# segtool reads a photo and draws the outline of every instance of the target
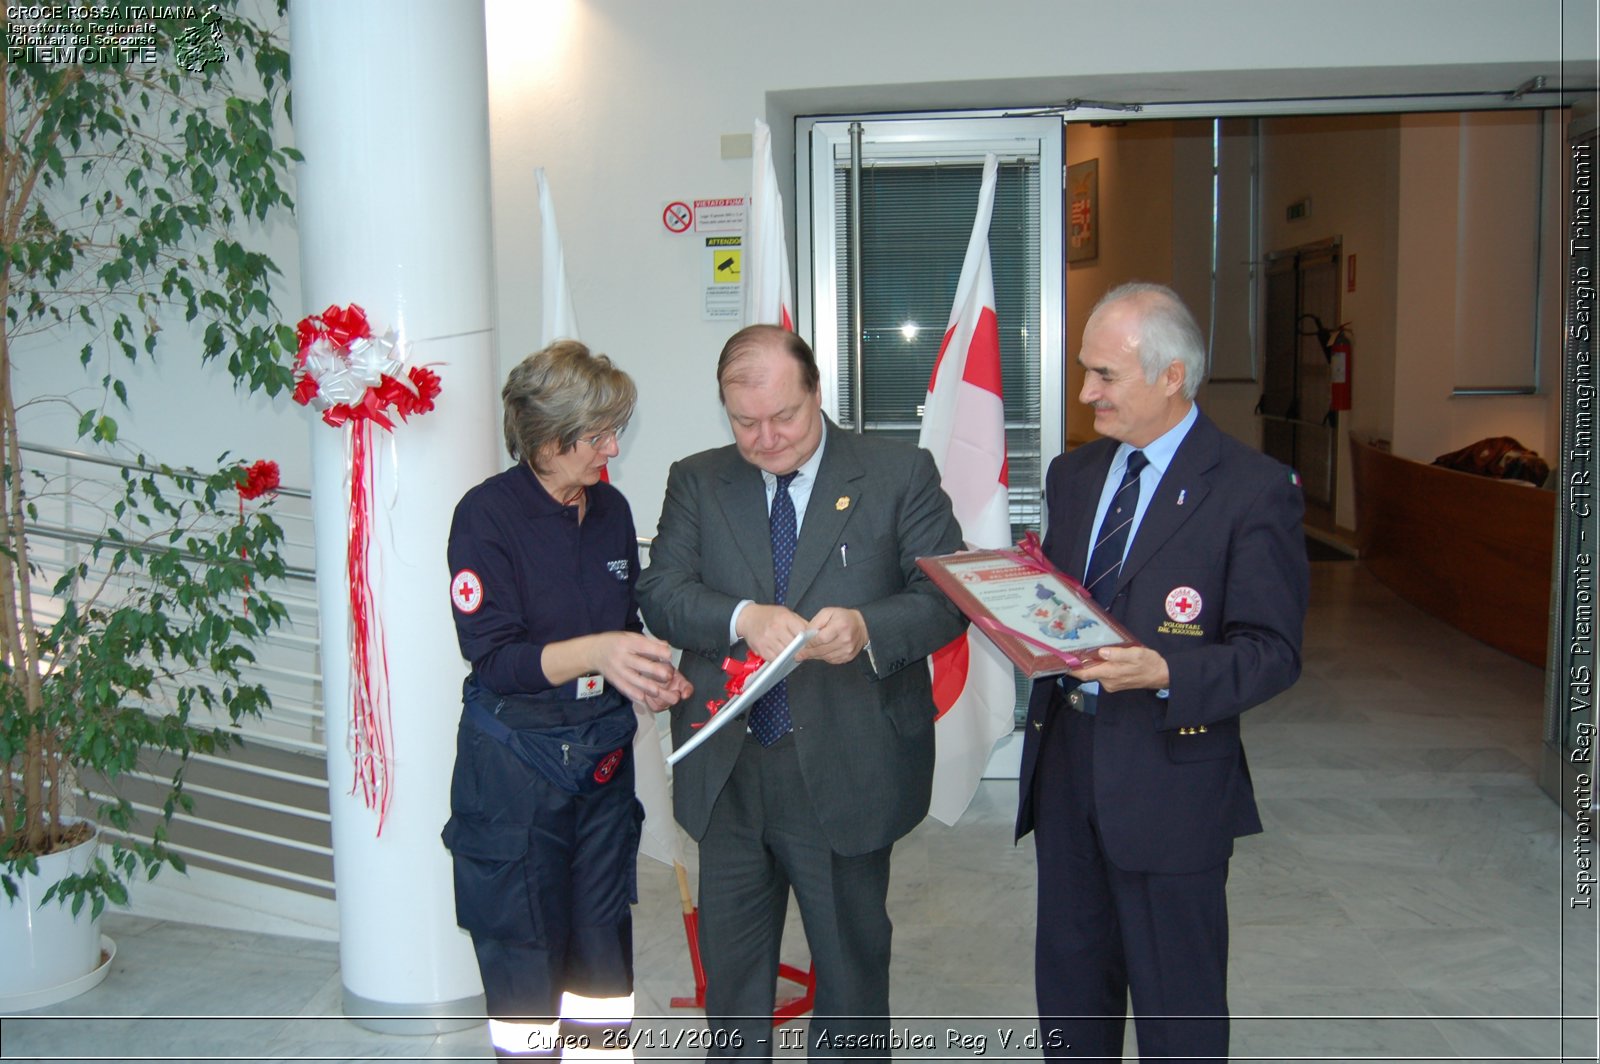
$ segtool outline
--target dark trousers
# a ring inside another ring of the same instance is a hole
[[[633,983],[631,903],[636,899],[636,855],[643,811],[635,797],[632,752],[623,757],[610,781],[591,794],[569,795],[522,762],[507,748],[463,720],[452,787],[452,817],[443,835],[452,852],[457,920],[471,934],[484,987],[488,1015],[500,1019],[546,1024],[558,1018],[562,991],[606,999],[630,994]]]
[[[1146,1061],[1225,1060],[1228,1054],[1226,863],[1189,874],[1130,873],[1107,860],[1101,844],[1093,787],[1093,717],[1078,714],[1058,698],[1046,725],[1034,779],[1035,836],[1039,878],[1036,954],[1036,988],[1046,1056],[1070,1059],[1121,1060],[1128,995],[1131,990],[1139,1052]]]
[[[816,972],[816,997],[809,1031],[811,1057],[863,1059],[888,1056],[890,923],[886,908],[891,847],[849,858],[832,851],[816,818],[800,772],[793,735],[765,748],[748,738],[700,843],[700,941],[707,978],[706,1011],[712,1044],[709,1057],[771,1057],[775,1048],[772,1024],[781,941],[790,888],[795,893]]]

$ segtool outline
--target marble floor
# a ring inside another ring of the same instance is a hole
[[[1544,675],[1438,624],[1401,602],[1352,562],[1317,562],[1303,678],[1294,690],[1247,715],[1245,735],[1267,833],[1240,841],[1231,870],[1233,1059],[1257,1061],[1592,1061],[1596,1059],[1596,923],[1568,907],[1571,824],[1536,785]],[[342,1018],[335,945],[112,915],[106,929],[119,946],[112,974],[100,987],[68,1003],[0,1020],[0,1060],[239,1060],[481,1059],[490,1053],[481,1027],[429,1036],[375,1035]],[[896,1053],[901,1059],[1029,1059],[1034,888],[1032,846],[1009,840],[1015,783],[986,780],[965,818],[953,828],[926,822],[896,849],[891,905],[896,925],[893,1000],[897,1030],[916,1046]],[[697,1031],[695,1012],[670,1008],[670,998],[693,990],[672,870],[643,860],[636,923],[638,983],[640,1058],[697,1056],[659,1045],[675,1031]],[[785,959],[805,964],[804,938],[793,934]]]

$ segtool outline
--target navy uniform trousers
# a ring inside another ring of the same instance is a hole
[[[1036,982],[1044,1054],[1059,1059],[1121,1061],[1131,969],[1139,1054],[1146,1061],[1226,1060],[1229,1041],[1226,995],[1228,924],[1225,893],[1228,861],[1192,874],[1125,872],[1106,859],[1100,840],[1093,779],[1093,732],[1096,718],[1073,710],[1057,686],[1043,731],[1033,798],[1039,883],[1052,889],[1038,891]],[[1065,766],[1067,771],[1049,771],[1047,766]]]
[[[635,797],[632,749],[627,742],[604,784],[583,795],[562,790],[464,715],[458,733],[458,751],[451,796],[452,814],[442,836],[453,857],[457,923],[472,935],[490,1018],[545,1024],[558,1019],[562,991],[598,998],[625,997],[633,991],[631,903],[636,901],[636,860],[643,810]],[[513,730],[569,722],[551,719],[549,707],[503,708],[498,719]],[[632,714],[632,708],[618,697],[608,712]],[[602,708],[566,703],[582,712]]]

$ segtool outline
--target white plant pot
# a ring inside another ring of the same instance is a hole
[[[0,1014],[42,1007],[83,993],[100,982],[108,971],[116,947],[99,933],[99,918],[91,919],[89,902],[74,917],[70,904],[40,901],[53,883],[70,874],[87,872],[91,868],[98,843],[98,835],[79,845],[38,859],[39,873],[18,877],[19,896],[9,902],[0,894],[0,958]]]

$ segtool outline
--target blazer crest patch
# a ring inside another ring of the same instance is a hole
[[[1202,610],[1202,598],[1195,588],[1180,585],[1169,592],[1165,600],[1165,609],[1168,619],[1157,628],[1158,633],[1167,635],[1204,636],[1203,627],[1193,623]]]

